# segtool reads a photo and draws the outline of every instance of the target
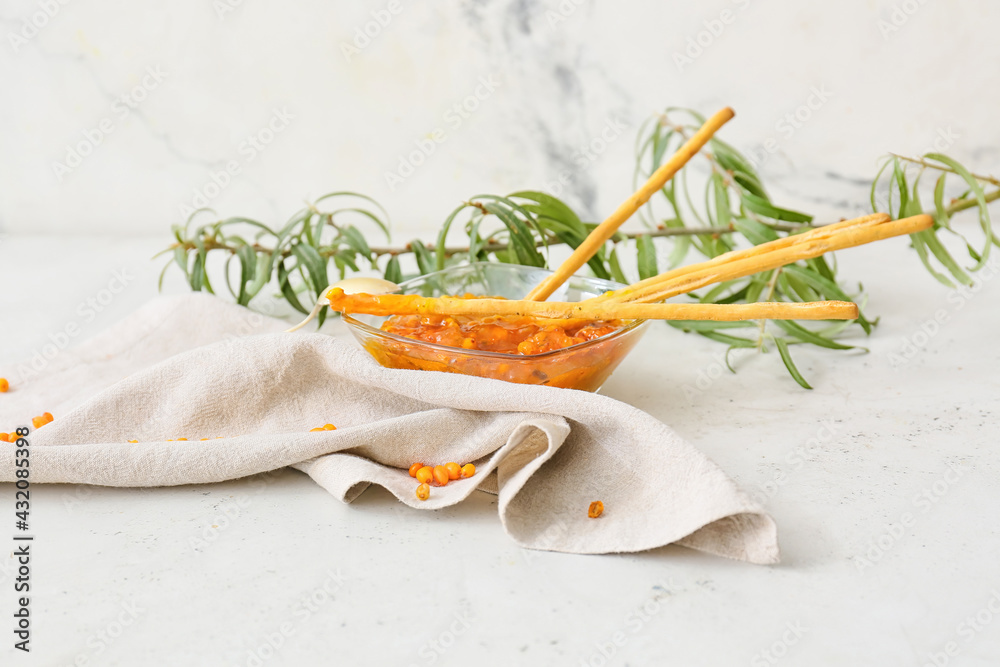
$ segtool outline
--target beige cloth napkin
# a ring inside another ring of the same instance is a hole
[[[288,325],[204,294],[159,298],[99,336],[42,364],[39,360],[0,369],[0,376],[17,379],[10,393],[0,396],[0,429],[9,431],[47,410],[57,419],[30,435],[32,483],[76,483],[128,487],[210,483],[292,466],[306,473],[337,498],[349,503],[371,483],[383,486],[412,508],[433,509],[459,503],[478,487],[498,493],[500,518],[508,534],[523,547],[575,553],[635,552],[673,543],[759,564],[778,561],[775,523],[726,474],[662,423],[631,406],[600,395],[433,372],[384,369],[354,346],[322,334],[279,332]],[[476,462],[477,475],[432,490],[430,500],[418,501],[407,467],[413,462]],[[0,481],[14,481],[14,452],[0,457]],[[587,507],[597,499],[607,508],[600,519],[587,518]],[[337,431],[307,432],[328,422],[338,425]]]

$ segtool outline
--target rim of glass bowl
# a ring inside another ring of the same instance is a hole
[[[427,348],[453,354],[458,353],[473,356],[511,360],[529,360],[549,357],[616,338],[647,324],[649,320],[635,320],[623,327],[603,336],[566,347],[538,354],[526,355],[471,349],[459,348],[402,336],[374,327],[354,318],[349,314],[343,314],[342,318],[345,323],[375,336],[408,344],[418,344]],[[554,271],[537,267],[530,267],[490,262],[477,262],[447,268],[412,278],[399,284],[400,293],[404,293],[407,287],[424,282],[437,276],[484,266],[504,270],[513,270],[528,269],[542,273],[550,274]],[[621,289],[628,286],[617,282],[594,277],[573,275],[570,279],[580,279],[601,287],[606,287],[605,291]]]

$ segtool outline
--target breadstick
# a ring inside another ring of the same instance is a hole
[[[589,260],[614,234],[623,223],[628,219],[674,176],[711,138],[720,127],[734,117],[733,109],[727,107],[714,114],[692,137],[685,142],[671,158],[654,172],[643,186],[618,207],[612,214],[593,230],[565,261],[549,276],[538,285],[527,295],[526,299],[541,301],[546,299]]]

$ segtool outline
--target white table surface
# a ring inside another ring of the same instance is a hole
[[[1000,663],[1000,444],[997,435],[1000,281],[987,281],[971,298],[956,298],[927,275],[903,241],[841,253],[844,275],[862,280],[871,293],[869,312],[883,317],[864,354],[798,349],[797,359],[816,390],[803,391],[788,378],[775,354],[740,359],[738,374],[718,373],[722,349],[717,344],[657,325],[608,383],[604,393],[642,408],[674,427],[748,489],[759,493],[778,524],[783,563],[769,567],[739,563],[677,547],[629,555],[582,556],[522,551],[501,530],[494,498],[480,493],[458,507],[432,512],[410,510],[376,487],[344,506],[298,471],[212,485],[140,490],[52,485],[34,487],[33,653],[14,652],[9,627],[14,604],[8,535],[0,552],[0,614],[4,619],[2,665],[614,665],[994,665]],[[153,298],[159,264],[147,260],[168,238],[8,237],[0,241],[0,364],[28,357],[69,322],[80,324],[82,341]],[[76,306],[105,287],[117,268],[135,277],[92,322]],[[948,317],[933,336],[915,335],[941,309]],[[13,512],[13,485],[0,485],[0,512]],[[918,346],[901,366],[892,359],[913,336]],[[699,375],[716,376],[699,395],[683,389],[697,385]],[[183,291],[175,274],[167,291]],[[858,565],[871,548],[872,565]]]

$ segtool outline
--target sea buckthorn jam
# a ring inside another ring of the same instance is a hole
[[[386,338],[370,338],[365,343],[366,348],[381,365],[393,368],[432,370],[473,375],[526,384],[536,384],[596,391],[638,340],[638,336],[625,335],[596,340],[632,325],[621,321],[543,320],[527,317],[487,316],[454,316],[430,314],[391,315],[381,326],[382,331],[413,340],[413,344]],[[419,342],[433,343],[455,349],[451,352],[431,348]],[[478,351],[503,354],[507,357],[479,355]],[[545,354],[561,350],[560,354]]]
[[[391,317],[381,327],[384,331],[409,338],[465,349],[523,355],[534,355],[568,347],[599,338],[621,328],[623,324],[612,322],[577,322],[564,326],[527,317],[483,317],[424,315],[397,315]]]

